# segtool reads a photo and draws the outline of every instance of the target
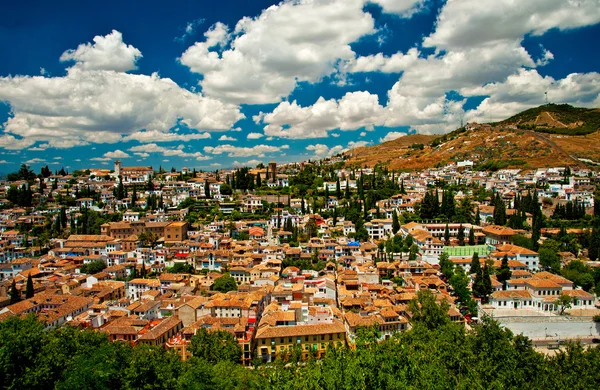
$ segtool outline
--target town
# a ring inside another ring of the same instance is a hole
[[[114,160],[114,168],[51,172],[46,165],[38,175],[24,164],[2,184],[0,222],[0,320],[34,313],[48,330],[68,325],[106,334],[110,341],[159,346],[176,351],[184,360],[190,357],[190,341],[201,330],[229,332],[239,342],[241,364],[249,366],[256,360],[266,363],[299,351],[303,357],[323,355],[331,346],[354,345],[360,328],[374,328],[380,341],[412,328],[415,301],[424,290],[447,305],[447,318],[468,328],[485,315],[549,348],[568,338],[592,344],[599,336],[593,321],[600,321],[600,306],[595,294],[600,290],[600,233],[592,221],[599,221],[600,207],[596,193],[597,171],[582,167],[477,171],[470,160],[416,172],[387,171],[386,167],[345,167],[342,155],[323,160],[281,165],[275,163],[213,172],[125,166]]]

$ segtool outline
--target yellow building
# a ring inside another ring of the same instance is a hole
[[[270,362],[276,359],[277,356],[285,356],[290,354],[295,349],[300,347],[304,359],[310,354],[315,354],[318,358],[326,351],[329,345],[340,346],[346,344],[346,329],[342,322],[338,320],[334,320],[330,323],[322,323],[302,325],[276,326],[266,325],[258,329],[255,338],[255,356],[265,362]]]

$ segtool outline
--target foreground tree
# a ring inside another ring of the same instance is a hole
[[[231,332],[217,330],[208,332],[205,328],[200,328],[196,334],[192,337],[190,349],[192,353],[195,357],[203,359],[211,363],[216,363],[225,361],[237,363],[241,360],[242,351],[236,339]]]

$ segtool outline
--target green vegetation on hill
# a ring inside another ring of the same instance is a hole
[[[566,104],[549,104],[526,110],[499,123],[501,125],[508,125],[512,124],[516,125],[520,128],[553,134],[572,135],[584,135],[592,133],[600,129],[600,111],[596,109],[579,108]],[[556,121],[561,123],[566,126],[551,127],[546,124],[535,124],[538,117],[545,112],[552,114],[552,118]]]

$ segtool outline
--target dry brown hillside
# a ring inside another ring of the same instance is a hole
[[[421,135],[411,135],[392,141],[373,146],[359,148],[346,152],[348,166],[373,166],[379,163],[387,163],[390,169],[420,169],[444,165],[453,161],[472,160],[477,164],[487,164],[491,169],[516,167],[521,168],[531,168],[568,165],[583,165],[577,158],[582,157],[600,162],[600,132],[582,136],[569,136],[538,133],[530,130],[520,130],[509,127],[483,125],[451,136],[444,143],[440,137]],[[431,142],[438,138],[433,144],[440,143],[435,147]],[[422,151],[418,144],[423,144]]]

